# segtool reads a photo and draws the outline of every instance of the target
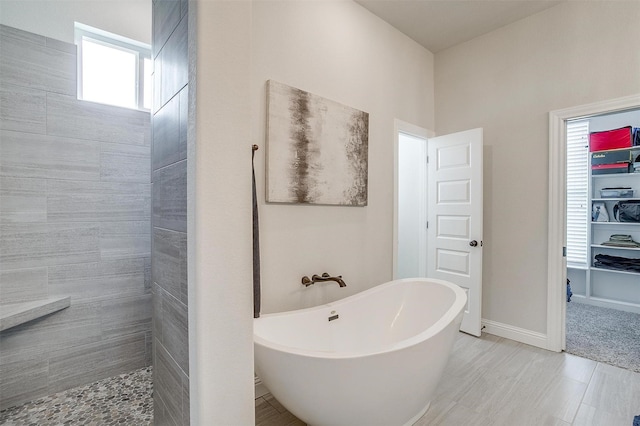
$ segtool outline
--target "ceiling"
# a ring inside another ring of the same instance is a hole
[[[355,1],[417,42],[433,53],[464,42],[554,6],[566,0],[379,0],[357,0]]]

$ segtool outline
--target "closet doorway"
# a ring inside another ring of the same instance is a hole
[[[620,223],[614,216],[614,205],[629,198],[640,199],[640,174],[610,174],[600,175],[591,173],[592,159],[588,144],[588,134],[627,126],[640,127],[640,95],[630,97],[550,112],[550,196],[549,227],[549,300],[547,344],[550,350],[566,350],[577,355],[610,363],[621,362],[625,367],[624,352],[633,352],[636,359],[639,349],[633,323],[640,320],[640,274],[630,271],[611,269],[599,261],[609,257],[640,259],[640,249],[607,245],[612,236],[625,235],[636,241],[640,241],[640,224]],[[591,222],[593,206],[603,207],[604,216],[596,223]],[[613,194],[607,188],[631,188],[635,193]],[[571,302],[567,303],[566,278],[570,279],[572,293]],[[640,153],[640,147],[618,155],[635,155],[633,159]],[[566,257],[561,256],[566,249]]]
[[[633,163],[640,154],[640,146],[628,149],[602,150],[590,147],[589,134],[594,135],[594,139],[617,136],[630,137],[633,128],[640,128],[640,109],[635,109],[566,121],[567,145],[567,215],[567,275],[573,295],[566,306],[566,352],[640,372],[640,268],[640,222],[626,214],[620,215],[620,208],[634,208],[640,201],[640,172],[634,173]]]

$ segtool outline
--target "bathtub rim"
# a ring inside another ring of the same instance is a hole
[[[406,282],[416,282],[433,283],[447,287],[454,292],[454,301],[447,311],[432,325],[418,334],[377,351],[359,352],[339,352],[312,350],[284,345],[266,339],[256,334],[254,325],[253,339],[254,344],[278,351],[305,357],[327,359],[343,359],[360,358],[384,354],[402,350],[418,344],[441,332],[459,317],[459,324],[462,320],[462,313],[467,301],[466,292],[459,286],[448,281],[434,278],[405,278],[386,282],[355,294],[332,302],[307,308],[266,314],[254,319],[254,324],[270,317],[288,316],[328,308],[334,308],[338,309],[340,305],[365,297],[369,294],[381,291],[388,287]]]

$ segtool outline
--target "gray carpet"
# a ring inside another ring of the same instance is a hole
[[[566,352],[582,357],[612,365],[640,373],[640,314],[627,312],[583,304],[573,301],[567,304],[566,329]]]

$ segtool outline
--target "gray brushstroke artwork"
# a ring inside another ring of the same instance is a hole
[[[267,83],[267,202],[357,206],[367,206],[368,152],[368,113],[361,111],[269,79]]]

